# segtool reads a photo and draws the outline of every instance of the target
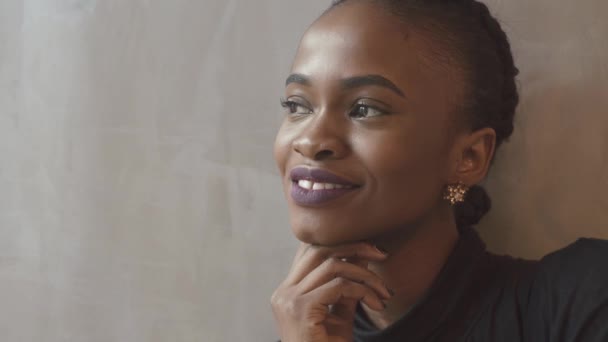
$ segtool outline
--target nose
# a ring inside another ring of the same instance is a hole
[[[324,112],[316,115],[306,122],[301,134],[292,143],[294,151],[309,159],[318,161],[344,158],[348,152],[348,146],[345,140],[346,132],[347,128],[345,123],[341,123],[336,119],[331,117],[331,113]]]

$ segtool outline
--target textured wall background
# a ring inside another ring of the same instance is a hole
[[[282,114],[277,102],[299,37],[309,22],[322,11],[329,1],[241,0],[0,0],[0,341],[269,341],[275,336],[268,300],[272,291],[287,271],[296,242],[291,236],[277,174],[271,156],[271,145]],[[494,0],[489,2],[504,22],[512,38],[520,68],[523,99],[513,140],[503,148],[487,184],[496,206],[479,228],[493,250],[535,258],[582,235],[608,237],[608,26],[606,1]]]

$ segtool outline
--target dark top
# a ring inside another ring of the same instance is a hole
[[[473,228],[463,228],[456,246],[438,277],[423,299],[401,318],[385,329],[379,330],[371,323],[360,305],[357,309],[354,332],[356,342],[397,341],[417,342],[424,341],[503,341],[608,342],[608,241],[604,240],[584,238],[537,261],[524,260],[490,253]]]

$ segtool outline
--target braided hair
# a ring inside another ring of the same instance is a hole
[[[516,107],[519,101],[515,78],[519,72],[515,66],[508,38],[498,22],[492,15],[485,4],[475,0],[367,0],[378,4],[400,19],[406,20],[413,24],[414,28],[422,29],[438,42],[443,50],[443,56],[447,53],[455,57],[444,59],[453,66],[464,71],[467,93],[459,107],[459,111],[466,124],[473,131],[486,127],[494,128],[496,135],[496,149],[511,136],[513,129],[513,121]],[[475,184],[469,190],[463,202],[456,204],[455,209],[456,222],[459,227],[476,224],[491,209],[491,200],[484,188]],[[352,0],[335,0],[328,10],[347,2]],[[495,157],[491,161],[492,166]]]

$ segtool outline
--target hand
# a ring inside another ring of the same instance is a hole
[[[383,310],[385,306],[383,300],[390,298],[391,294],[381,279],[367,268],[369,261],[383,261],[388,256],[368,243],[357,243],[333,247],[322,247],[303,243],[297,251],[289,274],[272,295],[271,302],[274,315],[279,327],[282,342],[352,342],[354,316],[357,304],[360,300],[373,310]]]

